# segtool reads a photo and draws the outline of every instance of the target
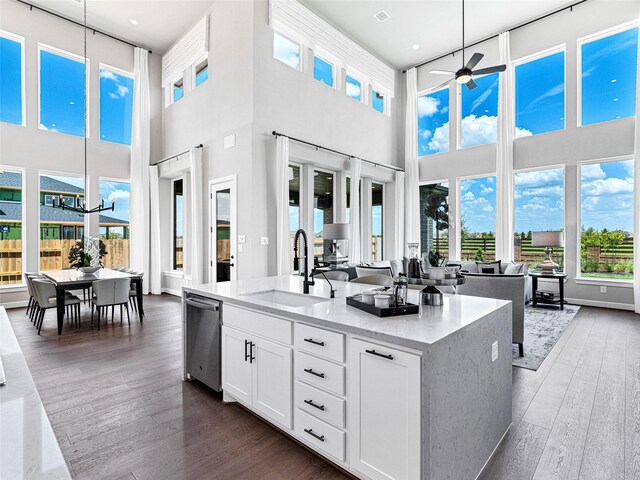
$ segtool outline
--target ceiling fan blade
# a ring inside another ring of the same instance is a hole
[[[478,75],[484,75],[498,72],[502,72],[506,70],[506,65],[498,65],[496,66],[489,67],[481,69],[480,69],[473,71],[473,75],[477,76]]]
[[[474,53],[465,66],[467,68],[471,70],[481,61],[484,56],[482,53]]]
[[[432,70],[428,72],[430,73],[428,74],[432,74],[449,75],[453,75],[456,73],[452,71],[442,70]]]
[[[465,85],[469,90],[473,90],[473,89],[477,88],[478,85],[476,83],[473,79],[470,79]]]

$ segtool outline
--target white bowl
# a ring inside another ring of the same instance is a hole
[[[374,303],[374,296],[377,295],[377,292],[373,292],[369,291],[368,292],[364,292],[360,295],[362,295],[362,302],[364,303],[373,305]]]
[[[375,303],[375,307],[380,308],[389,308],[390,304],[391,296],[389,295],[375,295],[374,297]]]
[[[93,274],[97,272],[101,267],[97,266],[99,267],[79,267],[78,270],[80,273],[87,274]]]

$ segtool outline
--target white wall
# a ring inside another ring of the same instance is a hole
[[[23,245],[27,256],[23,271],[39,271],[39,171],[70,173],[84,175],[84,154],[82,137],[40,130],[38,126],[38,42],[83,56],[83,30],[78,26],[14,2],[3,1],[0,5],[0,29],[25,37],[26,123],[25,127],[0,122],[0,165],[21,167],[26,170],[23,185],[26,189],[26,216],[23,220]],[[133,71],[133,48],[103,36],[89,34],[87,38],[90,63],[89,99],[90,103],[90,137],[88,141],[88,168],[89,174],[88,199],[91,204],[97,203],[99,195],[99,177],[129,179],[130,146],[118,144],[99,140],[99,64],[103,63],[131,72]],[[159,155],[160,121],[160,91],[159,81],[152,81],[151,94],[152,140],[152,155]],[[1,304],[24,301],[27,297],[23,287],[20,292],[10,293],[6,290],[0,290]],[[149,61],[152,78],[160,78],[160,57],[154,54]],[[91,222],[91,230],[97,234],[97,222]]]
[[[607,294],[600,294],[599,285],[577,285],[575,279],[578,272],[578,227],[577,223],[578,173],[577,165],[580,161],[602,159],[633,154],[634,144],[634,118],[628,118],[582,127],[577,127],[577,39],[593,33],[637,19],[640,13],[640,2],[590,2],[518,30],[511,33],[511,53],[514,60],[566,43],[566,101],[565,130],[516,139],[514,167],[520,169],[565,164],[565,207],[566,229],[565,267],[570,279],[566,289],[566,297],[586,301],[597,301],[628,305],[633,303],[633,289],[609,286]],[[459,176],[495,174],[495,144],[420,157],[420,182],[447,180],[451,189]],[[430,69],[456,70],[461,64],[460,54],[422,67],[418,72],[418,90],[428,90],[442,81],[442,76],[427,74]],[[467,58],[477,50],[485,54],[481,67],[498,63],[497,39],[470,49]],[[451,119],[458,117],[458,91],[452,87],[450,94]],[[450,147],[456,144],[456,128],[451,128]],[[453,212],[457,208],[455,195],[450,195],[450,207]]]

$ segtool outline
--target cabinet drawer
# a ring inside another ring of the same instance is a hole
[[[331,424],[341,428],[345,428],[345,400],[334,396],[309,385],[296,380],[295,385],[295,406],[300,409],[317,417]]]
[[[345,359],[345,336],[342,334],[315,327],[302,324],[296,324],[294,331],[294,341],[297,348],[337,362],[344,363]]]
[[[222,308],[222,320],[224,325],[231,326],[253,333],[257,334],[265,338],[272,339],[279,342],[290,345],[292,344],[292,322],[268,315],[261,314],[253,311],[233,306],[225,303]]]
[[[340,395],[344,395],[345,387],[345,371],[344,367],[300,352],[296,352],[295,361],[295,367],[296,377],[326,390]]]
[[[322,421],[306,413],[299,409],[296,409],[294,419],[295,431],[298,435],[309,443],[313,445],[319,450],[325,452],[341,461],[345,461],[345,432],[333,427]]]

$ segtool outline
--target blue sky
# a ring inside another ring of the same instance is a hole
[[[418,155],[420,156],[434,153],[445,152],[449,150],[449,87],[418,98]]]
[[[208,79],[208,66],[207,68],[196,75],[196,79],[195,81],[196,87],[200,85]]]
[[[474,79],[478,87],[471,91],[465,86],[461,87],[462,94],[461,105],[461,136],[460,143],[462,148],[470,147],[495,142],[496,138],[498,99],[498,92],[499,74],[495,73]]]
[[[0,57],[2,60],[0,63],[0,121],[10,123],[21,125],[22,121],[21,75],[21,44],[0,36]]]
[[[550,169],[516,173],[514,178],[515,186],[515,233],[532,231],[564,230],[564,168]]]
[[[376,110],[382,113],[384,113],[384,96],[378,92],[374,90],[372,92],[372,107]]]
[[[322,82],[331,87],[333,87],[333,65],[325,61],[316,55],[314,58],[314,78]]]
[[[274,32],[274,57],[295,69],[299,69],[300,65],[299,50],[299,46],[295,43],[280,35]]]
[[[347,74],[346,79],[346,91],[347,95],[356,100],[361,101],[361,82]]]
[[[469,232],[472,233],[495,232],[495,201],[496,197],[495,188],[495,176],[472,179],[461,180],[461,215]]]
[[[130,221],[130,184],[128,183],[102,180],[99,186],[101,199],[104,199],[106,205],[111,205],[111,202],[115,201],[115,211],[111,212],[111,211],[104,212],[105,215],[123,220]]]
[[[117,74],[109,70],[104,69],[100,69],[100,138],[103,140],[130,145],[131,141],[132,112],[133,98],[133,79],[129,77]]]

